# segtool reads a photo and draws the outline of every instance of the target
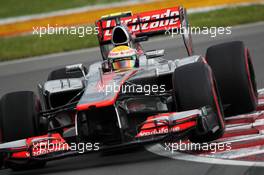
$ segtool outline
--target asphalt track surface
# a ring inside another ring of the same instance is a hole
[[[25,174],[29,175],[38,174],[94,174],[98,175],[102,174],[112,175],[110,174],[131,175],[141,174],[162,175],[168,175],[172,174],[183,175],[191,175],[195,174],[200,175],[250,175],[248,174],[260,175],[264,174],[264,168],[253,166],[238,166],[209,164],[178,160],[162,157],[147,151],[143,147],[138,149],[110,155],[102,155],[97,153],[91,154],[49,162],[44,169],[34,170],[22,172],[13,172],[10,170],[0,170],[0,174]],[[87,49],[85,50],[51,55],[19,61],[0,63],[0,96],[8,92],[22,90],[31,90],[36,91],[37,84],[43,82],[47,77],[50,71],[68,64],[81,63],[88,65],[95,61],[100,59],[100,54],[98,49]],[[258,87],[260,88],[264,87],[264,23],[257,23],[232,28],[232,34],[227,36],[226,35],[218,36],[215,38],[205,35],[199,35],[193,36],[194,47],[196,54],[204,55],[209,46],[227,41],[242,40],[250,50],[257,77]],[[171,59],[180,58],[186,55],[182,42],[178,39],[172,38],[159,39],[161,38],[144,43],[145,50],[164,48],[166,49],[166,58]]]

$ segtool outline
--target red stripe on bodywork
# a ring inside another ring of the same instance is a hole
[[[21,152],[13,153],[12,156],[12,158],[21,159],[29,158],[30,156],[29,152],[27,151],[23,151]]]
[[[40,152],[41,148],[40,150],[41,143],[47,143],[48,140],[42,141],[36,142],[34,143],[39,145],[35,148],[33,144],[34,144],[33,141],[36,140],[41,139],[45,139],[50,137],[52,138],[54,138],[49,140],[50,141],[49,143],[54,145],[47,145],[46,150],[43,148],[42,147],[42,151],[46,151],[46,153],[40,154],[39,155],[39,156],[50,153],[62,151],[69,150],[69,146],[61,136],[60,134],[56,133],[55,133],[51,135],[46,135],[33,137],[26,139],[26,144],[27,146],[20,147],[18,148],[10,148],[11,151],[18,151],[13,153],[12,153],[11,157],[17,159],[21,159],[30,158],[30,148],[33,156],[35,152]],[[58,145],[62,145],[63,143],[64,145],[65,150],[63,150],[59,149]],[[55,145],[57,146],[54,146]]]
[[[155,135],[162,134],[166,134],[170,132],[175,133],[184,131],[191,128],[195,127],[197,124],[196,120],[199,115],[198,114],[186,115],[186,117],[173,120],[172,118],[177,116],[177,112],[175,113],[167,113],[159,114],[155,116],[152,116],[148,117],[144,125],[140,128],[140,132],[138,133],[136,137],[141,137]],[[168,119],[167,120],[172,120],[166,122],[166,119],[160,118],[162,117],[168,117]],[[170,125],[171,125],[171,123],[175,123],[174,126],[167,126]],[[182,115],[182,113],[179,113],[179,115]]]
[[[77,110],[80,111],[86,110],[91,107],[95,107],[98,108],[108,106],[113,105],[116,100],[117,96],[117,94],[115,97],[109,100],[102,101],[93,103],[85,104],[81,104],[76,107]]]
[[[196,126],[197,124],[197,122],[195,121],[190,121],[188,122],[176,125],[170,128],[167,126],[160,126],[154,129],[145,129],[139,132],[136,136],[137,137],[151,136],[155,135],[166,134],[171,131],[168,131],[171,129],[172,132],[181,132]],[[176,129],[175,130],[175,131],[172,130]]]
[[[115,91],[115,94],[113,98],[108,100],[104,100],[102,101],[89,103],[85,104],[81,104],[77,105],[76,109],[78,110],[76,111],[81,111],[89,109],[91,107],[95,107],[97,108],[109,106],[114,104],[116,100],[121,89],[120,87],[116,93]],[[121,81],[120,86],[121,87],[131,76],[137,72],[137,70],[135,70],[131,72],[129,76],[126,77]]]

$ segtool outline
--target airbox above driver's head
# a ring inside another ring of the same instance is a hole
[[[130,37],[129,32],[127,28],[123,26],[117,26],[113,29],[112,36],[112,43],[117,46],[118,45],[128,45],[128,44],[130,41]]]

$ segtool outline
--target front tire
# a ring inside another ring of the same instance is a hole
[[[199,143],[212,141],[220,138],[223,134],[225,128],[223,118],[223,114],[221,102],[218,93],[216,83],[214,79],[214,76],[212,72],[210,67],[206,64],[202,62],[198,62],[189,64],[175,69],[173,76],[173,82],[174,96],[176,104],[177,111],[183,111],[195,109],[198,109],[205,106],[210,107],[213,111],[215,122],[212,122],[213,127],[218,128],[216,131],[210,130],[208,132],[200,134],[199,130],[199,124],[197,127],[191,134],[189,137],[190,141],[195,142],[199,142]]]
[[[9,93],[3,96],[0,101],[0,122],[2,137],[2,142],[10,142],[18,140],[36,136],[40,134],[39,121],[39,113],[41,108],[39,101],[34,93],[30,91],[23,91],[17,92]],[[45,162],[31,162],[25,161],[24,163],[18,164],[11,162],[6,162],[8,167],[14,170],[29,169],[36,167],[43,167],[45,164]]]

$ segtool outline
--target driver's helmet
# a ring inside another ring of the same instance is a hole
[[[118,46],[114,48],[109,52],[108,59],[111,65],[113,70],[117,71],[118,70],[124,70],[134,68],[136,67],[137,59],[137,54],[135,50],[127,46]]]

